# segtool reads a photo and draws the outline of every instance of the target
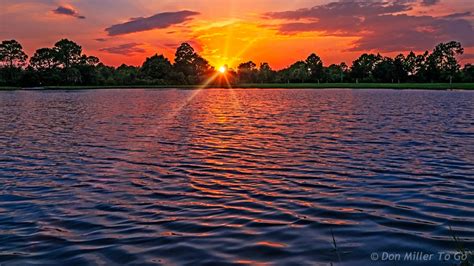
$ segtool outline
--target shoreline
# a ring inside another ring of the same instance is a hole
[[[474,90],[474,83],[456,83],[452,84],[446,83],[366,83],[306,83],[280,84],[265,83],[263,84],[241,84],[233,86],[234,89],[388,89],[411,90],[409,89],[422,90]],[[121,85],[119,86],[52,86],[25,88],[21,87],[0,87],[0,91],[35,90],[83,90],[106,89],[192,89],[221,89],[226,87],[211,85],[203,87],[196,85],[133,85],[125,86]]]

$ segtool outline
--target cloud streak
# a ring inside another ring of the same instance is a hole
[[[425,6],[430,6],[435,5],[441,1],[439,0],[422,0],[421,4]]]
[[[109,36],[114,36],[146,31],[156,29],[162,29],[170,27],[170,26],[180,24],[192,19],[192,17],[201,14],[193,11],[183,10],[185,11],[171,12],[159,13],[154,15],[150,17],[146,17],[134,18],[127,22],[119,24],[113,25],[106,29]]]
[[[379,50],[385,52],[391,52],[405,50],[424,50],[444,41],[453,40],[461,41],[466,46],[474,46],[474,30],[470,21],[466,18],[470,13],[459,13],[441,17],[408,15],[406,12],[411,10],[416,1],[372,1],[343,0],[309,8],[282,12],[274,12],[265,14],[265,18],[281,20],[276,29],[282,34],[294,34],[302,32],[319,32],[329,36],[337,36],[360,37],[349,50],[354,51]],[[422,1],[434,5],[437,1]]]
[[[131,55],[139,53],[144,53],[147,51],[139,46],[143,45],[139,43],[125,43],[127,44],[118,45],[118,46],[103,48],[99,50],[102,51],[114,54],[127,55]]]
[[[78,11],[77,11],[72,7],[60,6],[53,10],[53,13],[60,15],[64,15],[74,17],[80,19],[85,19],[86,17],[82,15],[80,15]]]

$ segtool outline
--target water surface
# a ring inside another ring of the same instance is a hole
[[[183,90],[121,90],[0,92],[0,263],[19,265],[32,264],[134,264],[197,265],[211,263],[220,265],[269,263],[283,265],[384,265],[370,260],[371,253],[417,251],[432,253],[455,249],[450,226],[467,247],[474,247],[474,92],[367,90],[212,90],[199,91]],[[338,246],[334,250],[333,233]]]

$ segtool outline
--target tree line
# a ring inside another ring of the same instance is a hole
[[[466,64],[462,69],[456,57],[465,51],[459,42],[453,41],[437,45],[432,51],[419,54],[412,52],[406,55],[400,54],[393,58],[375,54],[363,54],[349,66],[344,63],[325,66],[319,56],[313,53],[304,60],[296,62],[287,68],[276,71],[267,63],[262,63],[258,66],[252,61],[241,63],[236,70],[228,69],[225,78],[187,43],[183,43],[177,48],[173,63],[163,55],[156,54],[146,59],[142,66],[132,66],[124,64],[118,67],[108,66],[100,62],[99,58],[83,54],[82,47],[71,40],[63,39],[50,48],[39,48],[30,59],[16,40],[5,40],[0,45],[0,86],[115,86],[138,85],[198,85],[207,81],[219,85],[253,83],[326,83],[363,82],[403,83],[408,82],[420,83],[439,82],[474,82],[474,65]]]

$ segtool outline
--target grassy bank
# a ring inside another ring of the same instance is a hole
[[[0,91],[6,90],[4,91],[12,90],[16,90],[21,88],[15,87],[4,87],[0,86]]]
[[[445,83],[400,83],[402,84],[394,83],[319,83],[321,84],[313,83],[290,83],[274,84],[266,83],[264,84],[244,84],[234,85],[234,88],[273,88],[296,89],[302,89],[306,88],[311,89],[329,89],[333,88],[348,89],[415,89],[438,90],[458,89],[463,90],[474,90],[474,83],[457,83],[453,84]],[[23,88],[26,89],[65,90],[101,89],[138,89],[142,88],[155,89],[165,89],[169,88],[188,89],[194,89],[201,88],[200,86],[192,85],[162,85],[164,86],[156,85],[151,86],[141,85],[134,85],[130,86],[48,86],[41,88]],[[0,87],[0,90],[11,90],[20,89],[22,88],[8,87]],[[209,85],[205,88],[218,88],[218,86]]]
[[[400,83],[402,84],[394,83],[319,83],[321,84],[313,83],[292,83],[274,84],[267,83],[263,84],[240,84],[232,86],[235,88],[284,88],[288,89],[297,88],[313,88],[317,89],[334,88],[363,89],[374,89],[378,88],[385,89],[421,89],[438,90],[457,89],[474,90],[474,83],[458,83],[454,84],[444,83]],[[201,87],[193,85],[179,85],[175,86],[171,85],[165,86],[87,86],[83,87],[79,86],[65,87],[57,86],[59,87],[45,87],[48,89],[96,89],[119,88],[157,88],[155,89],[166,88],[195,89]],[[215,88],[219,86],[210,85],[206,88]]]
[[[438,90],[457,89],[461,89],[474,90],[474,83],[458,83],[454,84],[444,83],[380,83],[322,83],[318,84],[312,83],[301,83],[299,84],[296,83],[292,84],[243,84],[238,87],[245,88],[322,88],[320,89],[329,88],[337,88],[360,89],[379,89],[377,88],[386,89],[429,89]]]

